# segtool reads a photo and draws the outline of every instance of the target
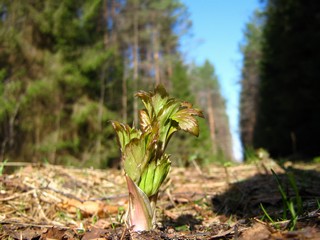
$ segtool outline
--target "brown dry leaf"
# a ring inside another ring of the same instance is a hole
[[[179,214],[175,213],[177,212],[164,210],[164,214],[168,217],[172,219],[177,219],[179,216]]]
[[[271,233],[267,226],[260,223],[255,223],[252,227],[242,233],[241,238],[240,236],[239,240],[250,240],[254,239],[257,240],[261,240],[270,239]]]
[[[104,208],[103,206],[104,211],[108,213],[109,214],[115,214],[119,212],[119,206],[110,205],[106,204],[104,204]]]
[[[182,203],[188,203],[191,201],[189,199],[180,197],[178,198],[174,198],[175,202],[180,203],[184,204]]]
[[[118,206],[116,206],[108,205],[101,201],[86,201],[82,202],[78,200],[74,199],[67,199],[67,200],[60,204],[57,205],[70,213],[76,213],[77,209],[79,209],[85,217],[90,216],[96,215],[103,218],[103,217],[107,217],[109,214],[113,214],[118,212]]]
[[[111,223],[109,219],[100,219],[94,224],[94,228],[95,228],[105,229],[111,226]]]
[[[63,229],[54,228],[50,228],[48,229],[44,232],[43,233],[41,237],[43,238],[41,239],[63,239],[63,237],[65,234],[65,230]]]
[[[11,231],[9,229],[10,233],[9,236],[15,239],[30,239],[30,240],[34,239],[38,239],[41,234],[41,229],[35,229],[31,227],[24,229],[18,229]]]
[[[35,170],[33,166],[31,165],[29,165],[25,167],[22,169],[22,172],[25,174],[32,174]]]
[[[319,228],[318,229],[315,227],[307,227],[299,230],[286,232],[286,231],[280,233],[279,231],[271,236],[275,239],[303,239],[314,240],[318,240],[320,239],[320,235]]]
[[[82,240],[93,240],[96,239],[94,240],[106,239],[102,237],[109,231],[104,229],[93,227],[91,230],[91,231],[85,233],[83,237],[82,236]]]
[[[229,235],[232,235],[235,231],[235,229],[237,228],[233,227],[231,228],[230,228],[227,230],[221,232],[217,234],[210,237],[211,240],[216,239],[221,239],[225,238]]]

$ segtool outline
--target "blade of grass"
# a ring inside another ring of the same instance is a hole
[[[2,176],[5,165],[6,164],[8,160],[4,160],[0,165],[0,176]]]
[[[283,201],[283,205],[284,211],[283,215],[285,221],[287,218],[287,211],[288,209],[291,215],[291,219],[288,225],[289,230],[293,230],[295,229],[298,217],[298,215],[295,210],[294,202],[290,199],[289,199],[284,191],[279,178],[277,174],[271,169],[272,172],[277,182],[279,191],[280,191]],[[290,184],[294,190],[296,194],[297,200],[297,204],[299,204],[302,212],[302,201],[297,187],[296,182],[293,176],[294,175],[287,174]]]
[[[280,180],[278,176],[274,171],[275,170],[271,169],[273,175],[276,180],[278,187],[279,190],[283,201],[283,219],[287,219],[288,202],[287,196],[282,187]]]
[[[291,200],[289,203],[289,206],[288,207],[290,212],[292,216],[292,219],[290,221],[288,226],[290,231],[294,230],[297,222],[298,216],[295,211],[294,204]]]
[[[267,218],[272,224],[275,224],[275,222],[268,213],[264,207],[262,203],[260,203],[260,206],[262,210],[264,213],[264,214]]]
[[[296,183],[296,180],[292,172],[289,172],[288,175],[289,180],[290,184],[293,189],[295,193],[296,199],[297,213],[298,215],[302,213],[303,204],[302,203],[302,199],[300,195],[299,190]]]

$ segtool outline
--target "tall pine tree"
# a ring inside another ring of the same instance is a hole
[[[254,144],[265,148],[270,151],[271,155],[277,157],[292,156],[312,158],[320,155],[319,147],[320,143],[319,137],[320,133],[320,97],[319,93],[320,87],[320,70],[319,66],[320,62],[319,58],[320,52],[320,22],[319,18],[320,10],[320,4],[316,1],[309,0],[305,1],[299,0],[268,0],[267,5],[266,14],[267,18],[264,33],[263,56],[262,61],[259,112],[255,134],[255,139]]]
[[[241,46],[241,50],[243,55],[243,61],[241,81],[241,88],[240,111],[240,121],[241,139],[244,149],[253,147],[254,131],[256,125],[259,97],[260,75],[260,69],[262,50],[261,51],[262,41],[262,35],[264,19],[262,13],[256,10],[249,23],[247,23],[246,28],[244,32],[245,37],[244,42]]]

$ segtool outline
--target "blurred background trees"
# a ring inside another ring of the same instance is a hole
[[[260,75],[260,63],[262,55],[261,47],[262,43],[262,38],[263,18],[262,13],[257,10],[253,15],[246,27],[244,31],[244,41],[241,46],[241,51],[243,55],[243,66],[241,76],[241,80],[240,109],[240,126],[241,134],[240,132],[241,141],[245,149],[253,146],[254,128],[256,124],[257,112],[259,97]]]
[[[241,135],[244,146],[257,148],[261,147],[269,151],[272,157],[288,157],[292,159],[311,159],[320,155],[320,124],[320,80],[320,45],[320,3],[310,0],[305,1],[299,0],[265,0],[265,11],[258,21],[254,18],[247,26],[245,33],[245,42],[242,48],[244,55],[244,63],[242,73],[241,118]]]
[[[199,66],[194,64],[188,65],[179,50],[179,40],[192,26],[186,7],[178,0],[72,0],[46,1],[20,0],[14,1],[0,0],[0,160],[40,162],[85,166],[104,167],[116,164],[120,156],[115,141],[115,137],[108,120],[115,119],[137,125],[137,109],[141,107],[133,94],[139,89],[150,90],[158,83],[163,83],[173,96],[192,102],[204,111],[206,118],[200,122],[201,134],[198,139],[187,138],[182,134],[176,136],[169,150],[179,162],[185,164],[195,159],[203,163],[232,160],[232,144],[225,104],[213,64],[208,61]],[[244,30],[244,40],[241,45],[243,56],[243,65],[241,73],[240,132],[242,143],[245,149],[265,148],[274,157],[289,157],[293,159],[314,158],[320,155],[320,126],[320,57],[320,4],[311,0],[265,0],[263,9],[254,13]]]
[[[156,84],[163,83],[173,96],[193,102],[204,110],[207,118],[200,123],[202,131],[199,139],[190,139],[178,134],[172,147],[173,154],[183,162],[197,158],[204,162],[223,161],[232,159],[231,140],[224,100],[221,95],[217,78],[212,65],[208,61],[202,66],[189,66],[185,64],[179,51],[179,39],[191,26],[186,7],[178,0],[49,0],[42,1],[24,0],[11,1],[7,0],[0,0],[0,160],[39,162],[85,166],[104,167],[112,165],[120,156],[115,141],[115,137],[108,120],[115,119],[137,124],[136,110],[140,107],[133,95],[138,89],[151,90]]]

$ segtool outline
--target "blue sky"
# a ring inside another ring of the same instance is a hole
[[[191,31],[193,37],[185,36],[181,42],[181,49],[185,57],[187,62],[195,62],[200,65],[207,59],[214,65],[216,73],[218,77],[223,95],[226,100],[230,126],[233,139],[234,151],[235,158],[239,160],[242,156],[238,124],[239,114],[238,110],[239,106],[240,80],[242,61],[242,56],[239,48],[240,44],[243,40],[243,32],[245,25],[249,20],[254,10],[259,7],[259,0],[181,0],[188,8],[193,25]]]

